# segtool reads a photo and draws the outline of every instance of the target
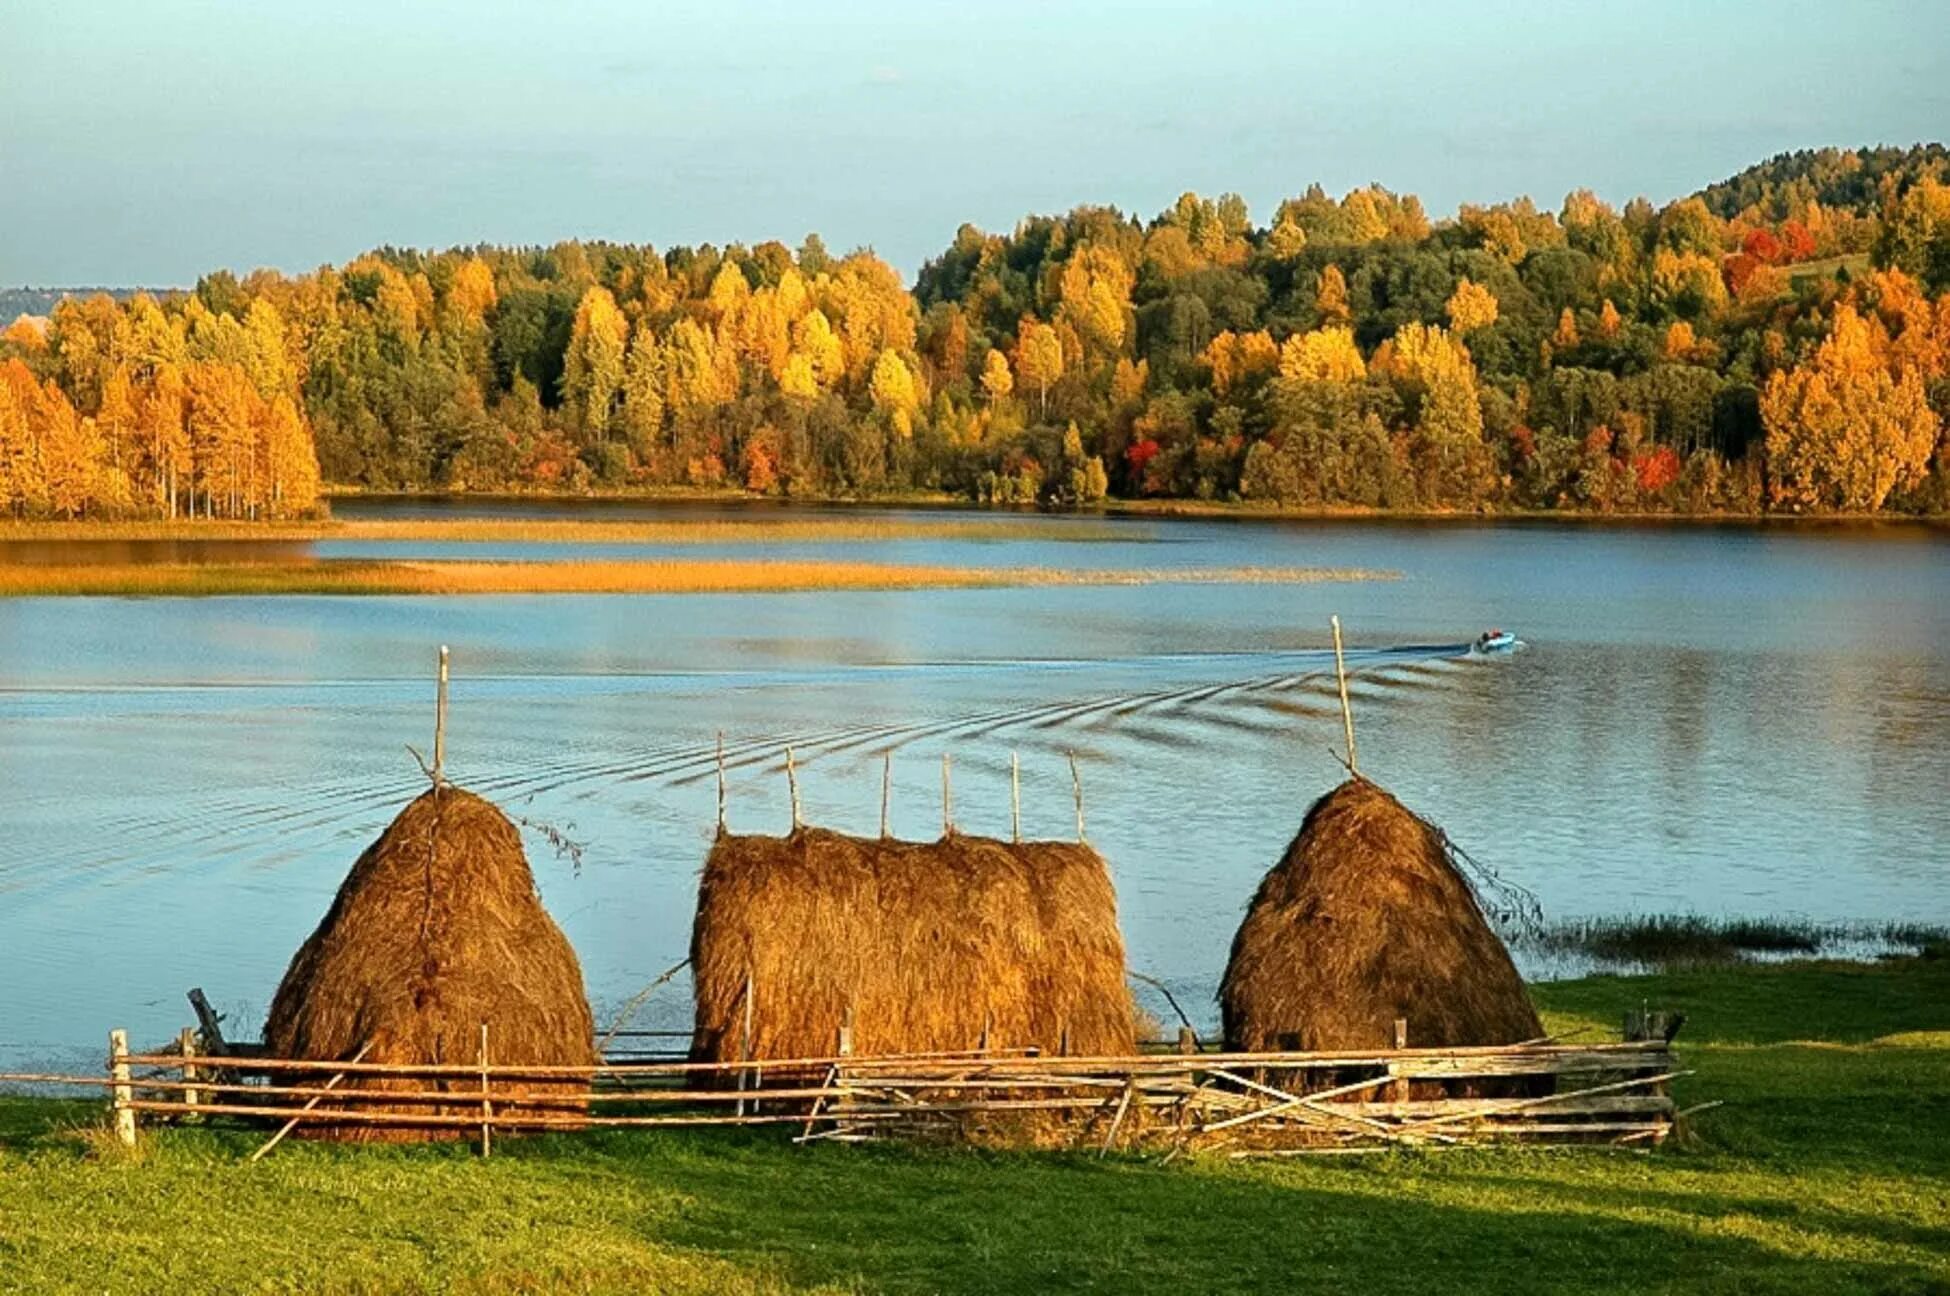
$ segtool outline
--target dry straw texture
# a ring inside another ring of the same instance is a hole
[[[1393,1047],[1395,1019],[1406,1019],[1412,1048],[1512,1044],[1544,1034],[1516,968],[1435,830],[1380,787],[1357,777],[1318,799],[1280,863],[1262,881],[1235,939],[1220,992],[1227,1048],[1243,1051],[1291,1049],[1328,1051]]]
[[[324,919],[296,954],[273,999],[264,1032],[268,1053],[285,1058],[343,1060],[370,1044],[365,1061],[402,1064],[468,1064],[478,1060],[482,1022],[488,1023],[490,1059],[495,1065],[594,1064],[593,1025],[577,957],[540,902],[516,829],[494,805],[465,791],[445,786],[413,801],[357,860]],[[572,1115],[587,1081],[520,1085],[495,1081],[497,1110],[519,1097],[543,1100],[547,1115]],[[347,1141],[407,1141],[442,1136],[436,1129],[306,1123],[301,1133]],[[377,1110],[478,1114],[478,1081],[452,1081],[456,1094],[472,1092],[474,1101],[464,1106],[388,1103]],[[433,1079],[348,1079],[344,1089],[429,1091],[443,1087]]]
[[[787,838],[722,835],[705,863],[692,942],[697,1007],[693,1053],[698,1060],[738,1060],[743,1052],[746,977],[752,984],[751,1058],[830,1056],[850,1010],[854,1053],[885,1054],[975,1049],[986,1038],[991,1048],[1122,1055],[1136,1050],[1135,1025],[1111,880],[1104,860],[1082,843],[1015,843],[958,835],[928,844],[851,837],[819,829],[801,829]]]

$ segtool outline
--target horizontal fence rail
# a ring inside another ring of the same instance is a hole
[[[494,1063],[484,1030],[478,1061],[404,1064],[369,1060],[364,1049],[345,1061],[197,1052],[186,1035],[176,1051],[133,1053],[116,1031],[104,1075],[0,1074],[0,1082],[105,1088],[117,1136],[132,1143],[137,1121],[226,1119],[278,1126],[260,1156],[293,1131],[337,1137],[479,1137],[486,1152],[496,1131],[511,1133],[617,1128],[796,1125],[795,1142],[900,1138],[1206,1152],[1245,1157],[1507,1142],[1648,1145],[1668,1138],[1678,1117],[1667,1086],[1686,1072],[1665,1040],[1583,1044],[1548,1040],[1494,1047],[1251,1053],[1156,1051],[1127,1056],[1064,1057],[1023,1050],[973,1050],[908,1054],[698,1062],[643,1058],[621,1050],[598,1063],[577,1066]]]

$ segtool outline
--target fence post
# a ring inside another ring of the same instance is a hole
[[[1410,1082],[1406,1079],[1398,1076],[1390,1083],[1390,1097],[1393,1102],[1402,1103],[1410,1102],[1411,1094]],[[1395,1018],[1393,1024],[1394,1049],[1399,1050],[1406,1050],[1408,1046],[1408,1026],[1406,1018]],[[1389,1071],[1393,1074],[1399,1069],[1392,1064]]]
[[[1182,1025],[1178,1028],[1177,1039],[1177,1052],[1182,1055],[1194,1055],[1199,1052],[1198,1043],[1195,1032],[1190,1026]]]
[[[113,1083],[111,1093],[111,1111],[115,1135],[123,1146],[133,1148],[136,1144],[136,1114],[132,1106],[133,1098],[127,1034],[124,1029],[114,1029],[109,1034],[109,1073]]]
[[[181,1074],[184,1085],[184,1104],[193,1109],[200,1105],[200,1092],[194,1083],[199,1077],[198,1068],[191,1062],[186,1060],[182,1065]],[[183,1027],[179,1034],[178,1041],[179,1054],[187,1060],[196,1055],[196,1033],[193,1027]],[[199,1113],[192,1111],[184,1115],[185,1122],[199,1119]]]

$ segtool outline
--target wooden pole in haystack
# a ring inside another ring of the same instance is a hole
[[[942,759],[942,793],[943,837],[952,836],[954,832],[952,811],[951,772],[951,755],[944,751]]]
[[[723,730],[718,730],[716,738],[717,819],[717,835],[724,836],[727,830],[727,793]]]
[[[449,649],[445,644],[439,648],[436,711],[436,727],[433,750],[432,780],[437,788],[444,780],[445,735],[448,709],[449,685]]]
[[[1012,842],[1021,843],[1021,807],[1019,761],[1019,753],[1012,752],[1011,757],[1012,825]]]
[[[1346,760],[1350,773],[1358,775],[1354,729],[1344,661],[1341,626],[1338,615],[1330,617],[1333,632],[1335,659],[1346,746]]]
[[[794,833],[798,832],[802,826],[801,804],[796,775],[796,767],[793,749],[787,746],[785,753],[785,767],[788,779],[791,804],[791,826]]]
[[[890,836],[890,827],[891,750],[883,753],[883,781],[880,812],[880,837],[884,840]]]
[[[1073,789],[1075,808],[1077,839],[1080,844],[1086,841],[1083,794],[1077,762],[1074,750],[1067,753],[1071,772],[1073,777]]]

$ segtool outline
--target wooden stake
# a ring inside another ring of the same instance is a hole
[[[1019,766],[1019,753],[1012,752],[1011,757],[1012,825],[1012,840],[1017,843],[1021,843],[1021,808]]]
[[[1074,751],[1069,751],[1068,758],[1073,780],[1073,789],[1075,808],[1077,839],[1080,844],[1086,841],[1083,793],[1077,761]]]
[[[717,732],[716,747],[717,805],[717,835],[724,836],[727,830],[727,797],[726,774],[723,730]]]
[[[951,755],[944,751],[942,759],[942,797],[943,837],[952,836],[954,832],[952,809],[951,776]]]
[[[789,784],[791,807],[791,826],[794,833],[802,827],[801,804],[796,775],[796,767],[793,749],[787,746],[785,754],[785,766]]]
[[[179,1032],[177,1043],[180,1053],[186,1060],[180,1069],[184,1085],[184,1102],[192,1108],[198,1105],[200,1094],[194,1083],[198,1078],[198,1069],[194,1063],[187,1060],[196,1057],[197,1051],[195,1028],[185,1027]]]
[[[1100,1158],[1108,1153],[1114,1144],[1118,1133],[1136,1088],[1134,1078],[1127,1078],[1122,1094],[1117,1104],[1116,1111],[1103,1144],[1099,1151]]]
[[[1335,659],[1341,706],[1343,714],[1347,762],[1350,771],[1358,775],[1358,767],[1356,759],[1355,739],[1343,652],[1341,625],[1338,616],[1334,615],[1330,618],[1334,637]]]
[[[253,1163],[263,1158],[300,1124],[301,1116],[293,1116],[247,1159]],[[333,1089],[344,1080],[347,1073],[341,1072],[329,1078],[322,1087],[326,1089]],[[322,1100],[323,1094],[311,1097],[304,1105],[300,1112],[313,1111]],[[361,1062],[372,1046],[369,1042],[362,1046],[350,1061],[354,1064]]]
[[[890,827],[891,750],[883,753],[883,781],[880,818],[880,837],[884,840],[890,836]]]
[[[439,649],[436,713],[436,728],[433,751],[432,779],[437,787],[444,781],[445,734],[448,708],[449,682],[449,648],[443,644]]]
[[[1405,1078],[1397,1078],[1391,1083],[1389,1097],[1391,1101],[1402,1103],[1410,1101],[1412,1095],[1409,1081]],[[1395,1018],[1393,1024],[1394,1049],[1405,1051],[1408,1047],[1408,1024],[1406,1018]],[[1392,1075],[1395,1069],[1391,1066],[1390,1071]]]
[[[489,1051],[489,1025],[484,1020],[481,1024],[479,1055],[481,1090],[481,1154],[485,1158],[491,1155],[491,1127],[493,1118],[490,1096]]]
[[[111,1092],[111,1110],[115,1135],[123,1146],[133,1148],[136,1144],[136,1113],[133,1107],[134,1094],[130,1084],[131,1075],[128,1059],[129,1054],[126,1030],[114,1029],[109,1034],[109,1071],[113,1086]]]

